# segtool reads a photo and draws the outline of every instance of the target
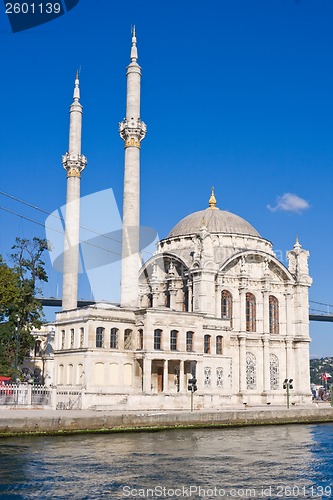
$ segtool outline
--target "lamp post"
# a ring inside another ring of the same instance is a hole
[[[17,383],[17,379],[18,379],[17,375],[18,369],[18,359],[19,341],[19,335],[20,319],[21,318],[17,317],[17,323],[15,328],[16,334],[16,338],[15,357],[15,383]]]
[[[191,413],[193,410],[193,398],[194,392],[198,391],[197,390],[197,379],[194,377],[192,377],[188,382],[188,390],[191,391]]]
[[[293,389],[293,384],[292,386],[293,380],[294,379],[285,379],[283,384],[283,388],[286,389],[287,393],[287,406],[288,410],[290,406],[290,389]]]

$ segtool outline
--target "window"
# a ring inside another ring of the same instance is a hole
[[[82,328],[84,327],[80,328],[80,348],[83,348],[84,346],[84,328]]]
[[[154,331],[154,349],[157,350],[161,350],[161,344],[162,334],[162,330],[158,329],[157,329],[155,330]]]
[[[61,333],[61,349],[65,349],[65,330],[62,330]]]
[[[252,353],[248,352],[246,354],[246,380],[247,388],[248,390],[255,389],[256,389],[256,359],[255,357]]]
[[[255,297],[254,295],[250,293],[246,293],[246,331],[249,332],[255,332],[256,330],[256,302]]]
[[[138,349],[141,350],[143,349],[143,330],[141,329],[137,332],[139,333],[138,340]]]
[[[269,296],[269,325],[270,333],[273,334],[278,334],[279,332],[279,305],[278,300],[277,298],[273,296]]]
[[[34,356],[37,357],[41,356],[41,340],[36,340],[35,345]]]
[[[177,350],[177,337],[178,331],[174,330],[173,329],[170,333],[170,350],[175,351]]]
[[[111,328],[110,335],[110,348],[113,349],[117,349],[118,347],[118,329],[116,328]]]
[[[186,351],[188,352],[192,352],[193,350],[193,335],[194,335],[192,331],[188,331],[186,334]]]
[[[124,332],[124,349],[132,349],[132,341],[133,333],[131,329],[126,329]]]
[[[217,355],[221,355],[223,350],[223,337],[221,336],[217,336],[216,339],[216,353]]]
[[[223,387],[223,368],[221,367],[217,367],[216,370],[216,383],[217,387]]]
[[[271,390],[275,390],[279,389],[279,361],[276,355],[272,354],[270,354],[270,388]]]
[[[211,336],[209,335],[205,335],[204,338],[204,353],[209,354],[210,354],[211,350]]]
[[[102,327],[97,327],[96,330],[96,348],[103,348],[104,346],[104,328]]]
[[[222,319],[232,319],[232,296],[230,292],[226,290],[223,290],[221,296],[221,315]]]
[[[70,346],[72,350],[74,347],[74,338],[75,332],[74,334],[74,329],[71,329],[70,332]]]
[[[204,383],[205,387],[210,387],[211,385],[211,368],[209,367],[205,367],[204,370]]]

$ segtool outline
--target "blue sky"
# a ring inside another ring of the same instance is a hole
[[[310,293],[310,300],[333,304],[331,258],[333,242],[332,228],[333,154],[333,76],[332,63],[333,35],[332,27],[333,7],[331,0],[206,0],[133,1],[82,0],[66,15],[39,27],[13,34],[4,12],[0,11],[1,77],[0,163],[1,167],[1,190],[51,212],[65,203],[66,177],[60,160],[68,146],[68,108],[72,100],[73,84],[76,68],[81,67],[81,101],[84,107],[83,152],[88,158],[88,165],[82,176],[81,191],[83,196],[111,187],[121,208],[123,172],[123,144],[118,135],[118,122],[124,118],[126,81],[125,68],[129,61],[130,31],[132,23],[137,25],[139,60],[142,67],[142,119],[148,124],[148,133],[142,145],[141,223],[155,228],[163,238],[182,217],[205,207],[213,184],[219,207],[237,214],[249,221],[263,237],[271,240],[286,265],[285,253],[293,246],[297,234],[303,247],[310,251],[310,272],[314,281]],[[16,236],[44,235],[42,227],[0,210],[0,250],[6,257]],[[333,355],[332,323],[311,323],[312,355]],[[0,205],[43,223],[46,215],[1,196]],[[62,278],[47,262],[50,281],[44,291],[45,295],[56,296]],[[87,296],[83,282],[80,294]]]

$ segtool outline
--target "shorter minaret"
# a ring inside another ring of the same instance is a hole
[[[80,203],[80,181],[81,173],[87,164],[87,160],[85,156],[81,154],[82,116],[82,106],[80,102],[79,76],[77,71],[75,81],[74,100],[70,108],[69,150],[62,158],[62,162],[67,174],[67,190],[66,203],[65,226],[64,249],[63,276],[62,299],[62,309],[65,310],[77,308],[78,286],[79,256]]]
[[[140,144],[146,134],[146,124],[140,120],[140,91],[141,69],[137,61],[138,57],[135,27],[132,32],[131,62],[127,67],[127,87],[126,110],[126,117],[119,125],[119,132],[121,137],[124,141],[125,153],[124,184],[123,211],[122,244],[121,298],[121,306],[137,307],[139,302],[139,271],[141,264],[139,249],[140,200]]]

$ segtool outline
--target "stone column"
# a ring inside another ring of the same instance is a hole
[[[238,336],[239,342],[239,389],[240,393],[245,393],[247,389],[246,380],[246,335],[243,334]]]
[[[189,279],[187,283],[188,289],[188,312],[192,312],[193,307],[192,304],[192,283]]]
[[[143,391],[146,393],[151,393],[151,376],[152,360],[145,357],[143,359]]]
[[[180,360],[179,369],[179,386],[181,394],[183,391],[184,393],[184,361],[182,360]]]
[[[215,289],[216,296],[215,297],[215,314],[217,318],[221,318],[221,296],[222,286],[218,284]]]
[[[242,288],[239,290],[240,306],[240,310],[239,314],[240,320],[240,331],[242,332],[246,332],[246,289]]]
[[[264,336],[263,334],[263,391],[265,392],[269,392],[270,390],[270,359],[269,338],[269,334],[265,334]]]
[[[163,366],[164,370],[163,375],[163,392],[166,393],[167,393],[169,389],[168,378],[168,360],[164,360],[164,364]]]

